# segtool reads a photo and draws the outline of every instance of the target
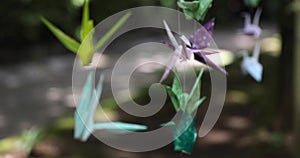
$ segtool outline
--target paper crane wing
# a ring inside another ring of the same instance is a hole
[[[175,49],[179,46],[176,40],[176,39],[170,29],[165,20],[163,22],[168,36],[172,45],[176,48]]]
[[[169,74],[171,70],[175,65],[177,61],[179,58],[179,54],[181,53],[182,49],[183,48],[179,48],[178,50],[177,48],[174,52],[174,53],[171,58],[161,78],[159,82],[161,83],[166,79]]]
[[[125,123],[121,122],[98,122],[94,124],[94,130],[106,130],[115,133],[126,133],[132,131],[134,131],[147,130],[147,126],[138,124]]]
[[[223,68],[222,67],[217,65],[212,61],[204,55],[199,52],[200,53],[196,53],[195,60],[196,60],[205,64],[210,67],[219,71],[225,75],[228,75],[227,71]]]
[[[190,38],[190,42],[192,43],[192,48],[199,49],[201,49],[206,48],[210,46],[211,38],[214,29],[215,23],[215,18],[213,18],[202,27],[197,30]]]
[[[81,140],[86,141],[88,139],[91,134],[95,129],[94,128],[94,114],[96,110],[99,103],[99,100],[102,92],[103,86],[104,77],[105,76],[101,75],[97,85],[96,90],[93,91],[93,95],[92,96],[90,105],[88,107],[88,115],[86,116],[86,120],[85,124],[87,128],[84,130],[83,139]]]
[[[94,73],[90,72],[87,79],[82,92],[77,108],[74,115],[75,119],[75,124],[74,135],[75,139],[79,139],[83,137],[82,136],[85,130],[86,129],[85,124],[86,117],[88,113],[88,107],[91,101],[92,91],[92,86],[93,74]]]
[[[259,26],[260,18],[262,11],[262,9],[260,8],[258,8],[255,13],[254,17],[253,22],[254,25]]]

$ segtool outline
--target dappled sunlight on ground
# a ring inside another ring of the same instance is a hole
[[[201,140],[203,144],[204,143],[209,145],[220,144],[226,144],[231,143],[234,139],[235,137],[233,133],[229,131],[223,130],[213,130]]]
[[[224,125],[234,130],[243,130],[250,129],[251,127],[252,122],[251,122],[249,118],[240,116],[230,116],[232,117],[225,118],[224,121]]]
[[[249,98],[248,94],[242,91],[234,90],[229,90],[228,92],[227,90],[226,103],[228,105],[244,105],[248,103],[249,103]]]
[[[33,126],[40,125],[50,122],[66,113],[70,112],[71,109],[66,107],[65,97],[71,94],[70,87],[72,65],[73,61],[69,56],[59,56],[50,58],[44,61],[28,63],[25,63],[13,66],[0,68],[0,80],[5,81],[0,83],[2,88],[0,92],[1,98],[0,125],[1,132],[0,134],[0,138],[19,133],[26,129],[28,129]]]
[[[279,34],[273,34],[275,35],[262,39],[261,50],[263,52],[265,52],[270,55],[277,57],[279,57],[279,56],[281,52],[282,45],[281,44],[281,38]]]

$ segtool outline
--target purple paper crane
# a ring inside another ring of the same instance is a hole
[[[245,20],[244,24],[244,28],[241,30],[239,31],[246,35],[252,35],[256,38],[260,37],[262,31],[259,25],[260,18],[262,11],[262,9],[258,8],[255,13],[253,21],[253,23],[251,23],[251,15],[248,13],[244,13]]]
[[[168,65],[164,72],[164,73],[160,80],[160,83],[164,81],[165,80],[178,59],[189,60],[190,60],[194,59],[207,65],[218,70],[224,74],[227,75],[227,74],[226,70],[221,67],[217,65],[208,58],[205,56],[208,55],[219,53],[217,52],[206,48],[210,46],[211,38],[213,31],[215,23],[215,19],[212,19],[202,27],[195,32],[190,38],[190,40],[188,40],[184,35],[180,36],[180,42],[181,40],[180,46],[177,42],[174,36],[166,22],[167,21],[164,21],[164,25],[168,36],[170,40],[171,44],[167,42],[163,43],[169,47],[169,48],[174,49],[174,53],[170,60]]]

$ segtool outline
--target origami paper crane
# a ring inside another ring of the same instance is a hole
[[[90,72],[86,82],[80,99],[78,103],[77,108],[74,115],[75,119],[75,126],[74,137],[75,139],[79,139],[82,141],[86,141],[94,130],[107,130],[117,132],[117,131],[122,132],[126,132],[126,130],[133,131],[141,130],[145,130],[148,128],[147,127],[143,125],[133,124],[118,122],[101,122],[95,123],[94,120],[94,114],[96,110],[102,91],[103,83],[104,78],[103,75],[101,76],[97,86],[96,89],[92,89],[92,83],[94,75],[94,73]]]
[[[194,59],[207,65],[218,70],[223,73],[227,75],[227,72],[221,67],[215,64],[208,58],[205,56],[217,53],[219,52],[217,52],[206,48],[209,47],[211,41],[211,37],[215,23],[214,24],[215,19],[212,19],[201,28],[199,29],[191,36],[190,40],[188,40],[183,34],[180,38],[181,42],[179,45],[177,42],[175,36],[174,36],[166,22],[167,21],[163,21],[167,34],[171,42],[171,44],[167,42],[164,42],[165,45],[174,50],[173,56],[172,56],[166,69],[165,70],[163,75],[160,80],[160,83],[164,81],[165,80],[178,59],[188,60],[192,60]],[[193,55],[196,54],[196,56]]]
[[[177,3],[178,6],[182,9],[183,9],[184,14],[185,14],[187,19],[191,19],[194,18],[198,20],[203,20],[208,10],[212,5],[212,0],[197,0],[191,1],[179,0]]]
[[[204,70],[202,69],[198,76],[196,81],[190,93],[189,94],[185,93],[182,92],[182,88],[181,87],[180,82],[177,77],[174,77],[172,87],[166,86],[165,87],[170,97],[174,107],[177,112],[182,112],[181,118],[177,126],[174,122],[169,122],[161,125],[164,126],[172,126],[173,128],[174,144],[174,150],[189,154],[193,151],[194,144],[196,140],[197,136],[195,121],[194,117],[193,119],[193,114],[203,102],[206,98],[207,97],[202,97],[200,100],[200,94],[201,78],[203,74]]]
[[[246,35],[251,35],[252,37],[252,34],[255,38],[259,38],[260,36],[262,31],[259,25],[261,13],[262,13],[262,9],[258,8],[255,13],[253,21],[253,23],[251,23],[251,15],[249,13],[245,13],[244,15],[245,19],[244,24],[244,28],[241,30],[239,31]]]
[[[131,13],[126,14],[117,22],[115,24],[94,46],[92,37],[93,38],[92,34],[94,33],[94,25],[93,21],[89,17],[89,9],[88,0],[85,0],[84,3],[83,13],[82,14],[81,35],[80,37],[81,43],[80,43],[63,32],[55,26],[49,21],[45,18],[41,16],[40,19],[65,47],[74,53],[78,55],[81,61],[83,66],[89,65],[95,52],[96,51],[104,45],[106,41],[108,41],[111,36],[124,24],[129,17],[130,17]]]
[[[263,70],[263,66],[259,63],[260,45],[259,41],[258,43],[257,41],[255,48],[251,57],[249,56],[247,51],[242,52],[243,54],[243,60],[241,64],[242,73],[251,75],[257,82],[260,82],[262,79]]]

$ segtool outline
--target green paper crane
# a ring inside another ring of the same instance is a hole
[[[97,86],[96,89],[92,89],[94,74],[93,72],[90,72],[87,79],[83,89],[81,97],[78,103],[77,108],[74,115],[75,119],[75,121],[74,138],[82,141],[86,141],[94,130],[108,130],[114,132],[124,133],[130,131],[146,130],[147,126],[142,125],[125,123],[119,122],[94,122],[94,114],[96,110],[102,91],[103,83],[104,78],[103,75],[101,76]]]
[[[257,7],[259,5],[260,1],[261,0],[244,0],[245,5],[252,7]]]
[[[213,0],[195,0],[193,1],[179,0],[177,3],[180,8],[183,9],[184,14],[185,14],[187,19],[190,19],[195,18],[197,20],[202,20],[204,19],[207,12],[209,8],[211,8]]]
[[[176,126],[174,122],[169,122],[161,125],[164,126],[172,126],[173,128],[173,135],[175,139],[174,142],[174,150],[189,154],[193,151],[195,141],[196,141],[197,136],[195,120],[193,117],[193,114],[204,101],[207,98],[205,97],[200,98],[201,77],[202,77],[204,70],[202,69],[199,74],[195,83],[190,93],[189,94],[185,93],[182,92],[182,90],[179,79],[176,77],[174,77],[172,87],[168,86],[165,86],[166,89],[169,95],[176,112],[182,112],[182,115],[180,120],[177,126]]]
[[[130,16],[131,14],[130,12],[124,15],[106,34],[94,45],[93,46],[92,36],[94,32],[94,25],[93,21],[89,17],[89,4],[88,0],[84,0],[84,5],[82,17],[82,21],[80,33],[80,39],[81,43],[80,43],[63,32],[42,16],[40,18],[41,20],[47,27],[57,38],[66,48],[78,55],[81,61],[83,66],[90,64],[95,51],[103,46],[108,39],[123,25]]]

